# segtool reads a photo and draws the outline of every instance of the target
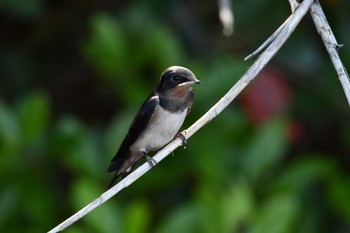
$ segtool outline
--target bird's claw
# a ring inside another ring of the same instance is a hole
[[[185,148],[187,145],[187,140],[183,133],[181,133],[183,132],[179,133],[175,136],[181,139],[182,140],[182,144]]]
[[[158,162],[146,153],[144,151],[144,155],[147,161],[151,168],[153,168],[157,163]]]

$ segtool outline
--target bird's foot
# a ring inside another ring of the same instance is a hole
[[[183,132],[181,132],[177,134],[176,137],[180,138],[182,141],[182,147],[183,145],[185,149],[187,145],[187,140]]]
[[[157,163],[157,161],[150,156],[145,152],[143,152],[144,155],[147,161],[151,168],[153,168]]]

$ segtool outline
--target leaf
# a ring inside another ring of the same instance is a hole
[[[218,190],[219,188],[217,183],[209,182],[211,183],[206,183],[206,179],[201,186],[200,185],[197,191],[197,195],[196,200],[197,204],[196,208],[198,208],[199,215],[198,217],[200,222],[198,223],[200,224],[197,229],[197,232],[209,233],[213,233],[220,232],[221,222],[222,217],[221,212],[220,200],[222,200],[217,196],[221,193]]]
[[[52,147],[50,148],[53,154],[65,154],[69,153],[69,151],[73,150],[80,141],[88,132],[86,127],[80,122],[76,119],[70,116],[62,116],[58,121],[54,130],[54,134],[53,141],[50,145]]]
[[[34,19],[39,17],[43,11],[44,9],[44,2],[41,0],[32,0],[28,1],[14,0],[2,0],[0,3],[0,7],[2,10],[2,12],[9,14],[14,15],[17,17],[29,19]]]
[[[274,119],[268,123],[258,130],[255,136],[247,147],[245,154],[243,156],[243,170],[248,176],[254,180],[258,178],[261,174],[269,169],[275,165],[284,155],[287,144],[285,135],[286,123],[279,119]]]
[[[90,213],[85,216],[83,220],[84,222],[84,227],[88,229],[92,229],[88,232],[98,232],[102,233],[117,232],[121,232],[120,230],[122,225],[121,218],[121,212],[118,206],[112,205],[112,202],[109,202],[95,209]],[[101,195],[101,188],[94,183],[87,179],[81,179],[73,184],[73,189],[71,199],[75,210],[78,211],[79,210],[97,198]]]
[[[47,195],[48,189],[39,179],[45,176],[39,176],[33,172],[34,173],[27,172],[24,179],[20,181],[23,182],[19,190],[20,195],[20,204],[19,204],[22,208],[21,213],[31,221],[32,225],[33,232],[35,232],[35,229],[46,229],[50,228],[49,222],[55,221],[54,209],[55,205],[54,199],[54,195]],[[42,221],[44,215],[46,220],[47,221]]]
[[[146,39],[145,46],[149,59],[152,59],[159,70],[163,69],[174,64],[181,65],[185,65],[185,60],[182,51],[181,47],[178,42],[175,38],[166,28],[161,25],[153,25],[149,29],[149,35]]]
[[[274,186],[279,189],[286,188],[297,192],[307,188],[314,182],[318,179],[331,179],[336,173],[337,169],[333,161],[329,159],[321,159],[322,156],[318,154],[306,154],[302,155],[300,160],[295,161],[288,167],[285,170],[279,178],[275,181]]]
[[[1,145],[0,150],[1,154],[8,152],[15,148],[18,144],[20,140],[19,135],[19,128],[16,116],[14,114],[11,110],[0,101],[0,143]]]
[[[243,75],[246,70],[247,65],[240,59],[236,59],[231,57],[217,58],[214,63],[204,67],[201,67],[201,73],[196,74],[197,78],[203,82],[203,87],[199,88],[196,94],[196,99],[200,100],[203,103],[210,103],[214,104],[220,98],[221,98],[223,93],[227,92],[232,85],[237,82],[241,75]],[[210,105],[205,108],[207,109]],[[204,88],[209,87],[211,88]]]
[[[348,176],[338,176],[331,180],[329,183],[327,191],[328,195],[329,201],[333,208],[344,220],[345,221],[349,221],[350,219],[350,202],[348,201],[350,196],[350,177]]]
[[[99,156],[103,153],[99,150],[98,143],[98,139],[99,135],[93,131],[89,131],[87,127],[81,122],[79,120],[69,116],[60,118],[55,129],[53,139],[50,145],[50,154],[53,156],[60,156],[59,159],[63,161],[66,167],[71,169],[74,174],[88,175],[92,175],[95,177],[102,175],[101,170],[102,163],[105,163],[102,156]]]
[[[106,127],[105,140],[104,138],[105,143],[106,157],[110,160],[115,155],[117,151],[128,131],[129,126],[131,123],[134,112],[133,114],[131,111],[126,111],[118,114],[111,122],[107,128]]]
[[[168,216],[166,216],[163,222],[160,227],[157,231],[154,232],[158,233],[192,233],[201,232],[200,230],[199,219],[200,215],[201,215],[196,207],[192,205],[188,204],[177,209],[172,213]]]
[[[151,208],[147,202],[143,200],[137,200],[128,205],[128,206],[124,214],[124,222],[123,231],[129,233],[139,233],[148,232],[147,228],[148,229],[151,222],[152,216]]]
[[[18,195],[19,197],[17,190],[15,190],[13,186],[8,186],[6,187],[2,187],[2,189],[0,193],[0,206],[2,207],[0,210],[0,226],[7,222],[5,221],[10,218],[14,214],[16,205],[17,202],[18,204]]]
[[[231,189],[220,199],[221,211],[221,217],[222,233],[238,232],[241,223],[248,220],[253,211],[253,195],[248,185],[238,183],[231,187]]]
[[[49,121],[50,115],[50,107],[48,99],[46,95],[40,92],[36,92],[26,97],[21,104],[20,109],[20,119],[22,134],[25,141],[32,143],[36,141],[43,136],[47,129]]]
[[[87,41],[83,44],[82,49],[83,53],[90,62],[94,65],[96,70],[106,77],[111,77],[116,74],[116,72],[124,66],[125,62],[125,51],[124,49],[125,45],[124,41],[123,34],[116,20],[106,14],[98,14],[93,16],[91,20],[90,25],[91,34]]]
[[[300,208],[299,204],[295,196],[287,193],[285,194],[280,194],[276,195],[265,201],[261,209],[257,214],[251,229],[247,232],[254,233],[263,233],[267,232],[272,233],[279,233],[292,232],[293,227],[296,223],[299,214]]]

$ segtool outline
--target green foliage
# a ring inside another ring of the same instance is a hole
[[[198,220],[200,214],[197,208],[194,208],[196,207],[189,205],[185,205],[187,206],[182,206],[173,211],[171,215],[164,219],[162,225],[161,223],[160,229],[155,232],[160,233],[171,233],[182,232],[187,233],[198,232],[199,229]]]
[[[125,39],[123,38],[123,34],[119,25],[115,20],[107,15],[103,14],[99,14],[92,17],[90,25],[91,29],[91,35],[89,39],[83,46],[83,51],[86,56],[91,62],[95,67],[95,69],[103,75],[110,77],[114,75],[125,66],[125,60],[123,57],[125,53]]]
[[[0,1],[0,12],[6,27],[0,41],[0,123],[0,232],[46,232],[101,195],[112,175],[105,172],[124,137],[137,109],[155,85],[164,68],[171,65],[188,66],[204,84],[195,87],[196,101],[182,128],[186,128],[218,101],[246,71],[250,64],[241,60],[283,21],[277,17],[286,17],[289,13],[288,4],[267,1],[254,4],[250,1],[237,1],[235,18],[237,23],[234,38],[222,39],[217,21],[217,9],[213,2],[194,7],[190,4],[179,6],[157,1],[131,3],[114,1],[108,3],[87,1],[80,1],[68,4],[62,1]],[[288,42],[275,63],[265,70],[278,69],[293,95],[290,106],[257,123],[246,114],[250,107],[240,96],[212,122],[204,127],[189,140],[186,149],[180,148],[133,184],[64,231],[71,233],[106,233],[110,232],[141,233],[145,232],[168,233],[176,232],[193,233],[271,232],[276,233],[303,232],[350,232],[349,142],[350,138],[349,110],[328,58],[322,55],[310,30],[299,30]],[[336,18],[343,41],[347,40],[348,12],[337,8]],[[270,89],[260,89],[259,98],[268,98]],[[345,49],[343,61],[350,61],[349,52]],[[256,108],[270,110],[261,103]],[[255,14],[246,14],[248,7]]]
[[[42,12],[43,8],[43,1],[41,0],[29,0],[25,1],[17,0],[2,0],[0,3],[0,7],[3,11],[4,12],[9,14],[13,14],[17,17],[27,19],[37,18]]]
[[[5,159],[11,152],[15,151],[18,146],[20,139],[19,141],[20,136],[19,127],[17,123],[17,120],[13,112],[4,104],[0,102],[0,141],[2,146],[0,148],[1,154],[5,156],[0,157],[1,158]],[[0,164],[1,165],[6,164],[3,160]],[[5,168],[6,166],[2,167]]]
[[[91,215],[85,217],[88,217],[82,220],[87,224],[83,228],[85,232],[110,232],[110,229],[119,229],[122,224],[120,220],[121,212],[116,208],[112,208],[112,206],[103,206],[96,209]],[[74,206],[75,211],[80,211],[81,207],[86,205],[98,197],[103,190],[95,183],[90,182],[88,179],[82,179],[76,181],[73,185],[71,205]]]
[[[254,199],[252,191],[247,184],[237,182],[226,194],[225,192],[220,204],[221,228],[221,232],[231,232],[235,230],[240,228],[240,224],[248,219],[252,216],[254,208],[255,202],[254,204]]]
[[[42,138],[47,129],[49,122],[50,107],[48,102],[47,97],[39,93],[35,93],[30,96],[26,97],[22,103],[19,110],[20,114],[20,123],[23,134],[22,136],[23,140],[32,143]]]
[[[148,229],[151,222],[152,216],[150,205],[148,202],[140,200],[136,200],[131,203],[128,207],[124,213],[124,230],[125,232],[136,233],[140,233],[145,232],[146,229]]]
[[[271,232],[275,233],[286,232],[294,232],[293,228],[294,228],[298,221],[296,221],[300,211],[300,206],[298,205],[297,198],[290,194],[284,194],[278,195],[278,194],[267,199],[264,202],[253,221],[252,228],[251,226],[250,232]]]

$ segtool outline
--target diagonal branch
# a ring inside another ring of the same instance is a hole
[[[291,8],[292,14],[300,4],[300,2],[299,4],[297,0],[289,0],[289,1]]]
[[[349,76],[340,58],[338,53],[338,49],[342,47],[343,45],[338,44],[334,35],[330,27],[323,11],[318,1],[316,1],[312,4],[310,12],[313,20],[318,32],[319,33],[328,52],[339,78],[346,96],[349,106],[350,104],[350,87]]]
[[[276,38],[258,58],[243,76],[214,106],[191,126],[186,130],[181,133],[188,139],[201,128],[208,123],[225,109],[237,96],[256,76],[261,71],[277,52],[286,41],[294,30],[300,21],[309,10],[310,7],[314,0],[304,0],[296,10],[290,17],[287,24],[286,24]],[[99,197],[85,207],[69,218],[48,232],[51,233],[58,232],[63,230],[105,202],[123,189],[130,185],[144,174],[151,169],[148,163],[146,162],[129,175]],[[176,138],[152,157],[158,163],[178,147],[182,145],[182,139]]]

